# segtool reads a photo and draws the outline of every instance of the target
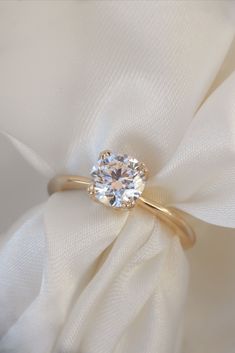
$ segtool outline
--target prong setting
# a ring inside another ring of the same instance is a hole
[[[94,198],[95,192],[94,184],[91,184],[89,185],[87,190],[90,197]]]
[[[100,159],[102,159],[100,160],[108,158],[111,154],[112,152],[111,151],[107,149],[108,150],[105,150],[101,152],[100,151],[99,158]]]
[[[135,202],[133,199],[132,201],[128,200],[129,201],[123,202],[122,207],[124,209],[130,210],[131,209],[135,206]]]
[[[146,180],[148,179],[149,175],[149,171],[145,164],[142,162],[140,163],[140,167],[139,167],[141,172],[142,172]]]

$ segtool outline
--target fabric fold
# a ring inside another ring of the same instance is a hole
[[[167,191],[169,196],[168,202],[174,206],[183,210],[207,222],[222,226],[235,227],[234,219],[235,209],[234,197],[235,191],[235,126],[234,118],[235,112],[235,74],[232,74],[207,100],[203,105],[193,120],[173,157],[165,167],[160,172],[154,181],[155,185]]]

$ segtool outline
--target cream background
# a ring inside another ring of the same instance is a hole
[[[86,174],[100,149],[109,147],[135,154],[153,168],[148,193],[175,205],[206,221],[223,226],[235,227],[234,128],[234,49],[233,2],[127,2],[123,3],[27,2],[2,1],[0,5],[0,44],[2,49],[0,57],[1,130],[5,135],[0,139],[1,177],[1,253],[0,258],[1,272],[0,279],[1,331],[0,352],[130,352],[186,352],[229,353],[235,351],[234,331],[235,327],[233,270],[234,266],[234,230],[218,227],[194,220],[198,235],[197,246],[187,256],[190,274],[186,305],[187,264],[177,241],[167,235],[167,231],[149,216],[137,210],[124,226],[125,216],[116,217],[110,212],[94,205],[82,194],[72,193],[57,195],[25,217],[4,234],[5,230],[30,207],[46,201],[45,185],[48,178],[56,172],[65,171]],[[119,234],[111,254],[116,263],[98,261],[102,271],[91,281],[92,287],[86,287],[96,271],[96,258]],[[102,313],[92,311],[89,316],[90,302],[101,308]],[[108,296],[97,300],[99,291]],[[177,328],[184,317],[183,326],[179,333]],[[109,133],[103,129],[108,123]],[[12,186],[15,176],[18,184]],[[20,156],[18,150],[24,155],[27,161]]]

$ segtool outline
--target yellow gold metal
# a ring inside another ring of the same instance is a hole
[[[144,163],[142,163],[141,162],[140,167],[142,170],[144,174],[146,179],[148,179],[149,174],[149,170],[148,169]]]
[[[182,245],[185,250],[193,246],[196,240],[195,234],[193,230],[189,224],[185,221],[183,212],[172,208],[161,205],[154,201],[152,201],[146,198],[142,194],[135,203],[142,207],[156,216],[167,224],[175,233],[179,238]],[[62,191],[78,189],[87,189],[88,193],[92,195],[92,182],[89,178],[85,177],[68,175],[58,175],[51,179],[48,185],[48,191],[49,195],[59,191]]]
[[[185,250],[193,246],[196,240],[196,237],[194,231],[188,223],[184,220],[182,211],[174,209],[169,207],[165,207],[153,201],[148,200],[144,196],[140,196],[138,200],[137,199],[137,204],[142,207],[149,211],[155,215],[173,229],[179,238],[182,246]]]
[[[88,188],[91,183],[91,181],[89,178],[85,177],[68,175],[60,175],[53,177],[48,184],[48,194],[50,195],[56,192],[61,191],[80,189]]]
[[[101,152],[100,151],[99,158],[99,159],[103,159],[109,156],[110,156],[111,152],[111,150],[105,150]]]

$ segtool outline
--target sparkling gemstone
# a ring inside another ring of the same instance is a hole
[[[91,175],[93,182],[89,188],[89,192],[95,199],[104,204],[116,208],[130,208],[134,206],[135,202],[140,196],[144,189],[147,176],[147,170],[144,164],[139,162],[137,159],[127,155],[117,154],[107,151],[101,153],[97,163],[91,170]]]

